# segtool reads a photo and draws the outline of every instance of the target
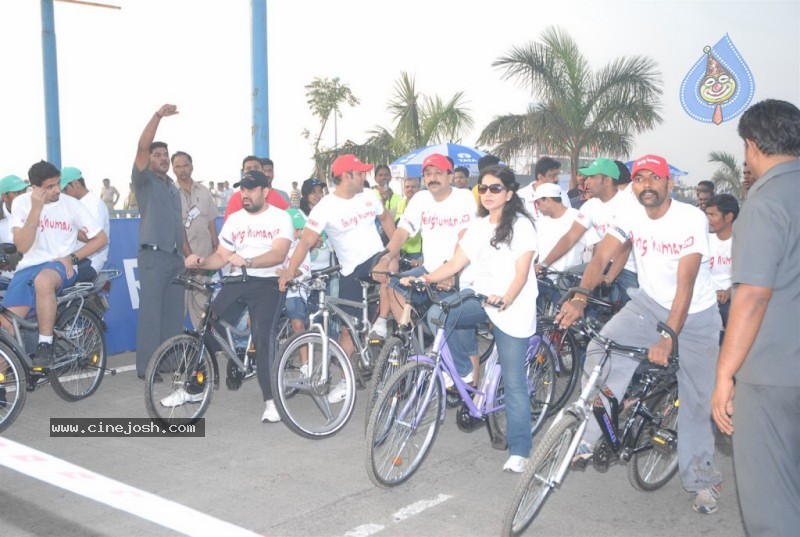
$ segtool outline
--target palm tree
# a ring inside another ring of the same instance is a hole
[[[354,96],[349,86],[340,82],[338,77],[332,79],[315,77],[311,83],[305,86],[307,101],[313,115],[320,119],[320,128],[314,143],[315,154],[319,152],[320,141],[331,115],[335,114],[334,118],[343,116],[339,109],[342,104],[347,104],[352,107],[360,104],[359,99]],[[310,138],[310,133],[307,129],[304,133],[306,138]]]
[[[535,146],[550,152],[569,156],[573,187],[576,180],[579,157],[586,152],[614,157],[624,157],[631,151],[634,135],[652,128],[661,123],[659,99],[662,94],[660,76],[654,60],[641,56],[618,58],[594,72],[572,38],[560,28],[550,27],[543,32],[540,41],[514,48],[492,64],[504,71],[503,78],[516,80],[530,89],[536,103],[530,105],[524,114],[510,114],[497,117],[486,126],[477,142],[482,145],[495,145],[491,152],[508,161]]]
[[[401,72],[401,77],[395,82],[395,91],[386,108],[392,113],[393,125],[391,129],[379,125],[367,133],[369,137],[362,145],[349,140],[339,147],[318,152],[315,156],[315,175],[321,178],[336,157],[342,154],[353,153],[366,162],[390,162],[414,149],[432,144],[460,140],[461,133],[472,128],[473,120],[465,104],[463,91],[456,93],[447,101],[436,95],[429,97],[417,91],[414,77],[405,72]]]
[[[737,159],[731,153],[712,151],[709,155],[709,162],[721,164],[711,178],[715,185],[715,193],[719,194],[724,193],[728,193],[740,200],[743,198],[744,191],[743,178],[743,169],[738,163]]]

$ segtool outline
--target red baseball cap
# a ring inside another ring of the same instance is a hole
[[[453,171],[453,167],[449,160],[443,155],[434,153],[426,157],[423,162],[422,167],[424,173],[425,168],[429,166],[434,166],[444,171]]]
[[[667,161],[662,157],[655,155],[647,154],[635,160],[632,165],[631,177],[634,177],[639,170],[648,170],[660,177],[669,177],[670,173]]]
[[[366,172],[372,170],[373,166],[372,164],[367,164],[362,162],[353,154],[346,154],[339,157],[333,162],[331,170],[334,177],[337,177],[345,173],[356,171],[357,172]]]

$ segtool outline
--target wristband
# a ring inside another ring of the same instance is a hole
[[[570,302],[579,301],[584,303],[584,305],[588,305],[588,301],[586,297],[581,295],[577,295],[570,299]]]

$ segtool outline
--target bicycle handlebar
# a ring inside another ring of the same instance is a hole
[[[444,310],[445,308],[450,309],[461,304],[466,300],[473,299],[479,300],[485,305],[493,307],[500,308],[505,304],[502,301],[497,304],[490,304],[486,302],[489,297],[479,293],[475,293],[472,295],[462,296],[455,300],[447,302],[443,300],[437,300],[433,292],[434,286],[437,284],[429,283],[420,278],[413,280],[412,284],[415,290],[426,293],[431,302],[439,306]]]

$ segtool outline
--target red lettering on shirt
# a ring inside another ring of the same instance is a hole
[[[471,218],[471,214],[465,214],[461,216],[456,216],[448,217],[432,214],[434,215],[429,214],[424,210],[421,215],[421,219],[422,227],[432,231],[438,227],[446,227],[451,228],[456,227],[460,227],[464,224],[469,222]]]
[[[354,227],[358,225],[362,221],[368,219],[373,220],[377,217],[377,213],[375,209],[361,213],[358,213],[353,216],[348,218],[344,218],[340,220],[341,226],[346,229],[350,227]],[[371,205],[368,202],[367,205]]]
[[[262,228],[251,228],[249,227],[245,230],[240,230],[233,233],[231,237],[233,244],[242,244],[245,238],[250,239],[263,239],[272,240],[280,235],[280,227],[269,231]]]
[[[39,227],[42,232],[46,231],[47,229],[51,229],[59,231],[63,231],[73,233],[74,229],[70,223],[66,221],[58,220],[53,220],[45,216],[46,217],[40,218]]]

